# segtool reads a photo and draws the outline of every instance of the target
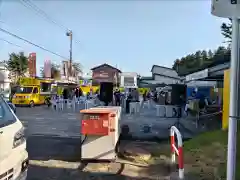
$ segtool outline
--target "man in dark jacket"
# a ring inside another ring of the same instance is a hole
[[[120,102],[121,94],[119,90],[117,88],[116,91],[114,93],[115,100],[115,104],[116,106],[120,106]]]
[[[64,87],[63,94],[63,99],[66,99],[64,100],[68,99],[68,94],[69,96],[68,90],[65,88]]]
[[[75,91],[75,95],[78,100],[79,97],[79,88],[76,88]]]

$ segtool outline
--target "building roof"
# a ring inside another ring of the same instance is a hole
[[[179,80],[182,78],[178,77],[174,77],[162,74],[157,73],[153,73],[153,77],[156,75],[160,76],[174,79]]]
[[[104,66],[108,66],[106,67],[117,70],[120,74],[122,72],[118,69],[108,64],[105,63],[103,64],[92,68],[91,70],[95,70]]]
[[[157,65],[153,65],[151,71],[152,72],[154,67],[157,67],[166,69],[170,70],[175,71],[174,69],[167,67]]]
[[[141,79],[139,80],[153,80],[153,76],[143,76],[139,78]]]

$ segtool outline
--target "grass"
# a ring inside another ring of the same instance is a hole
[[[227,146],[227,132],[219,130],[219,131],[208,132],[200,135],[184,143],[184,161],[185,165],[186,173],[192,175],[196,175],[197,179],[212,180],[221,180],[225,179],[226,173],[226,168]]]
[[[217,130],[219,131],[214,131],[205,133],[198,136],[184,143],[184,150],[185,156],[184,158],[186,173],[193,174],[197,175],[198,179],[211,180],[221,180],[226,179],[226,169],[227,157],[227,153],[228,131]],[[240,171],[238,170],[240,167],[240,133],[239,131],[238,136],[237,150],[238,150],[237,156],[236,180],[240,180]]]
[[[228,131],[216,130],[218,131],[207,132],[200,135],[188,141],[184,141],[184,166],[186,177],[192,178],[192,176],[194,180],[225,180],[226,178],[227,149],[228,135]],[[156,151],[152,151],[152,155],[154,159],[158,159],[160,156],[165,155],[166,157],[170,157],[170,146],[169,144],[164,147],[163,148],[160,144],[160,148]],[[239,127],[238,137],[237,150],[238,150],[236,164],[237,162],[236,173],[236,180],[240,180],[240,125]]]

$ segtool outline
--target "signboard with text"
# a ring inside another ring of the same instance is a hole
[[[137,82],[137,73],[132,72],[128,72],[126,73],[121,73],[121,87],[128,88],[136,88],[138,87]]]
[[[240,18],[240,0],[212,0],[211,7],[211,11],[212,15],[219,17],[228,18],[234,18],[232,17]]]

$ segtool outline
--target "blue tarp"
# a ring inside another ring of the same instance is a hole
[[[195,97],[197,98],[200,97],[210,98],[211,87],[197,87],[197,92]],[[192,96],[192,92],[195,91],[195,87],[187,87],[187,98],[191,97]]]

